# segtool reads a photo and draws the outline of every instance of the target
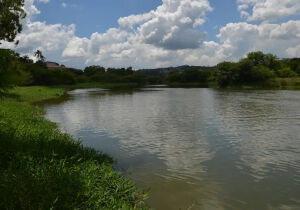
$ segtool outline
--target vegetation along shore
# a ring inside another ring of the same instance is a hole
[[[59,131],[56,124],[43,118],[44,111],[40,108],[33,106],[32,103],[42,100],[59,97],[63,95],[66,89],[64,88],[59,88],[35,86],[36,87],[17,87],[5,93],[0,100],[0,194],[1,198],[0,209],[146,209],[145,200],[146,194],[140,193],[132,182],[113,169],[112,164],[112,158],[106,155],[89,148],[84,148],[79,141],[70,136]]]

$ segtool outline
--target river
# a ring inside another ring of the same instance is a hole
[[[62,130],[80,139],[85,146],[92,147],[110,155],[116,160],[115,167],[134,181],[141,190],[150,189],[148,202],[150,206],[159,210],[178,209],[241,209],[245,210],[286,209],[300,209],[300,91],[282,91],[262,90],[234,91],[209,89],[157,88],[146,88],[138,91],[110,91],[98,89],[80,89],[69,92],[69,96],[63,100],[49,101],[43,105],[46,111],[46,117],[53,122],[57,122]]]

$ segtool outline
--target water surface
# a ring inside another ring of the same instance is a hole
[[[223,91],[211,89],[179,89],[158,88],[124,92],[114,92],[97,89],[71,91],[67,100],[46,103],[47,118],[58,123],[61,129],[82,140],[83,144],[105,152],[113,157],[117,161],[116,168],[132,179],[140,189],[151,189],[148,203],[155,209],[251,209],[300,209],[300,91]]]

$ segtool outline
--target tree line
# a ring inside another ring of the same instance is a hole
[[[236,86],[245,85],[266,84],[267,82],[274,81],[271,79],[280,78],[294,78],[300,76],[300,58],[286,59],[280,59],[276,56],[272,54],[265,54],[260,51],[255,52],[251,52],[244,58],[237,62],[222,62],[217,65],[209,70],[203,70],[195,69],[187,70],[183,72],[169,74],[165,81],[168,83],[199,83],[206,84],[213,83],[220,87]]]
[[[248,84],[248,85],[267,82],[275,78],[291,78],[300,76],[300,58],[288,59],[278,59],[274,54],[265,54],[259,51],[250,53],[244,58],[237,62],[222,62],[212,68],[205,69],[192,67],[181,72],[171,73],[167,75],[153,76],[146,75],[140,71],[134,71],[131,67],[125,68],[105,68],[99,65],[87,66],[84,70],[72,68],[52,69],[47,69],[45,63],[45,59],[41,51],[37,51],[34,55],[39,59],[35,62],[27,56],[21,56],[17,53],[8,49],[0,49],[0,89],[3,90],[16,85],[73,85],[77,83],[88,83],[92,82],[105,83],[134,83],[141,86],[147,84],[175,84],[173,83],[184,84],[194,83],[201,84],[214,84],[220,87],[236,86],[241,85]]]
[[[39,60],[35,62],[27,56],[21,56],[17,53],[8,49],[0,49],[0,89],[4,90],[10,87],[18,85],[44,85],[48,86],[53,85],[72,85],[79,83],[99,82],[104,83],[135,83],[138,85],[143,85],[146,81],[146,77],[142,73],[134,71],[131,67],[127,68],[106,68],[96,65],[87,67],[83,70],[74,68],[48,69],[45,62],[45,59],[41,51],[37,51],[35,54],[38,59]]]

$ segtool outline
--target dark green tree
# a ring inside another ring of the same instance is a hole
[[[287,78],[296,77],[298,76],[297,73],[290,69],[292,68],[289,67],[285,67],[279,70],[278,71],[277,73],[279,77],[283,78]]]
[[[239,65],[239,80],[242,82],[252,82],[253,80],[253,76],[252,78],[254,63],[251,59],[247,58],[243,58],[245,59],[241,59],[238,65]]]
[[[229,62],[223,62],[217,65],[217,73],[216,78],[219,86],[224,87],[239,83],[239,71],[240,71],[239,67],[237,63]]]
[[[34,53],[35,57],[39,58],[38,59],[38,61],[44,62],[45,60],[45,58],[40,50],[38,50]]]
[[[267,66],[259,65],[258,65],[253,68],[252,78],[253,76],[254,81],[259,82],[264,82],[271,78],[275,76],[275,75],[274,71],[270,70]]]
[[[94,66],[89,66],[84,69],[84,74],[88,76],[95,75],[93,74],[99,73],[103,73],[105,72],[105,68],[101,66],[97,65],[92,65]]]
[[[28,84],[30,82],[31,78],[31,77],[30,73],[24,71],[22,63],[19,60],[18,54],[8,49],[0,49],[0,92],[4,91],[8,88],[18,85]]]
[[[254,64],[255,65],[264,65],[265,63],[265,56],[263,52],[259,51],[255,52],[252,52],[248,53],[247,58],[251,60]]]
[[[26,17],[26,13],[23,9],[24,4],[24,0],[0,0],[0,41],[2,40],[10,42],[14,42],[16,35],[22,31],[22,24],[20,23],[20,19],[22,19]]]

